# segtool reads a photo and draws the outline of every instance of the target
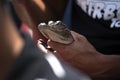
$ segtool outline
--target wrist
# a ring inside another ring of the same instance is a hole
[[[100,54],[98,60],[98,67],[99,71],[92,76],[92,77],[96,79],[109,80],[113,80],[120,79],[118,75],[120,74],[120,71],[118,71],[120,68],[119,60],[120,62],[120,57],[116,55],[108,55]]]

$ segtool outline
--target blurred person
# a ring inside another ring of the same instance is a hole
[[[66,24],[67,24],[72,31],[71,32],[75,40],[72,44],[68,45],[65,45],[53,42],[49,40],[48,43],[53,49],[57,51],[56,55],[58,56],[58,55],[67,62],[77,68],[81,70],[82,70],[88,74],[93,78],[97,79],[114,80],[118,80],[120,79],[119,74],[120,76],[120,63],[119,65],[120,58],[119,53],[120,55],[120,36],[119,38],[120,32],[119,17],[120,11],[119,12],[120,5],[119,7],[120,1],[113,0],[115,1],[107,0],[108,1],[102,0],[51,0],[53,1],[47,0],[13,0],[14,5],[18,14],[22,21],[26,22],[40,38],[44,39],[37,29],[37,25],[41,22],[47,22],[50,20],[61,20]]]
[[[28,35],[23,33],[20,33],[15,24],[12,18],[9,8],[8,1],[6,0],[0,0],[0,27],[1,25],[0,34],[1,32],[0,37],[0,80],[90,80],[90,78],[82,73],[79,73],[78,71],[67,65],[61,62],[53,55],[45,55],[44,52],[40,51],[37,47],[36,45]],[[45,50],[44,47],[43,49]]]
[[[57,20],[62,18],[60,17],[62,17],[64,13],[64,9],[66,5],[67,1],[65,0],[66,1],[60,0],[54,0],[51,2],[52,1],[42,0],[44,1],[40,0],[13,0],[13,5],[16,7],[14,7],[16,11],[16,12],[21,20],[22,20],[22,22],[26,23],[31,29],[32,27],[34,38],[35,36],[35,40],[38,40],[40,38],[44,39],[46,42],[46,40],[39,32],[37,28],[38,24],[41,22],[48,22],[50,20]],[[53,7],[57,7],[56,6],[57,5],[58,5],[57,8],[57,10]],[[54,3],[57,4],[55,6]]]

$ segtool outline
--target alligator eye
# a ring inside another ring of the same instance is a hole
[[[64,24],[60,21],[57,21],[56,20],[55,25],[61,25]]]
[[[47,24],[45,23],[41,23],[38,25],[38,29],[40,29],[44,27],[47,27]]]
[[[46,23],[40,23],[39,26],[41,26],[48,25]]]
[[[48,25],[50,25],[54,24],[54,21],[50,21],[49,20]]]

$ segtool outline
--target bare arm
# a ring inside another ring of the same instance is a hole
[[[14,61],[20,53],[21,50],[24,44],[24,42],[20,35],[17,31],[13,22],[12,21],[12,20],[8,14],[5,14],[9,12],[4,13],[3,11],[0,11],[0,22],[1,20],[0,25],[0,80],[4,80],[5,77],[11,68],[11,64],[12,65]]]
[[[106,80],[117,80],[115,79],[119,80],[120,78],[120,56],[118,55],[104,55],[101,53],[97,51],[96,50],[87,40],[85,37],[72,31],[72,34],[75,40],[72,44],[68,45],[65,45],[53,42],[52,41],[48,41],[48,43],[53,49],[57,51],[56,56],[61,57],[63,60],[67,62],[71,65],[79,69],[84,71],[85,72],[93,78],[95,79]]]

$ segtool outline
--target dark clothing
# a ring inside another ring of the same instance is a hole
[[[73,1],[70,6],[69,4],[68,10],[69,11],[68,17],[69,15],[68,21],[70,22],[69,20],[71,17],[71,23],[66,22],[64,23],[67,23],[67,25],[71,25],[71,27],[70,29],[85,36],[89,41],[97,50],[98,51],[105,54],[120,54],[120,14],[119,16],[120,12],[120,1],[112,1],[106,0],[108,1],[102,0],[71,0]],[[72,6],[72,8],[69,7]],[[71,10],[69,10],[69,9],[73,9]],[[65,20],[67,20],[66,18]]]
[[[113,29],[108,28],[108,25],[109,21],[106,21],[106,22],[102,20],[94,19],[87,15],[79,6],[74,3],[73,8],[72,24],[73,28],[72,26],[72,30],[73,30],[87,37],[87,38],[97,50],[105,54],[120,54],[120,28],[111,28]]]
[[[65,64],[61,64],[63,68],[65,71],[65,75],[62,77],[60,77],[56,76],[51,66],[50,65],[50,64],[46,57],[43,53],[44,52],[41,52],[30,38],[30,37],[23,35],[25,40],[25,44],[26,43],[22,51],[20,56],[18,58],[13,66],[12,70],[11,71],[8,76],[8,79],[6,80],[90,80],[86,78],[88,77],[85,77],[85,75],[79,73],[75,70],[70,67],[66,66]],[[55,65],[57,63],[53,63],[55,64],[53,65],[57,67],[55,68],[59,70],[58,66],[57,68],[58,65]]]

